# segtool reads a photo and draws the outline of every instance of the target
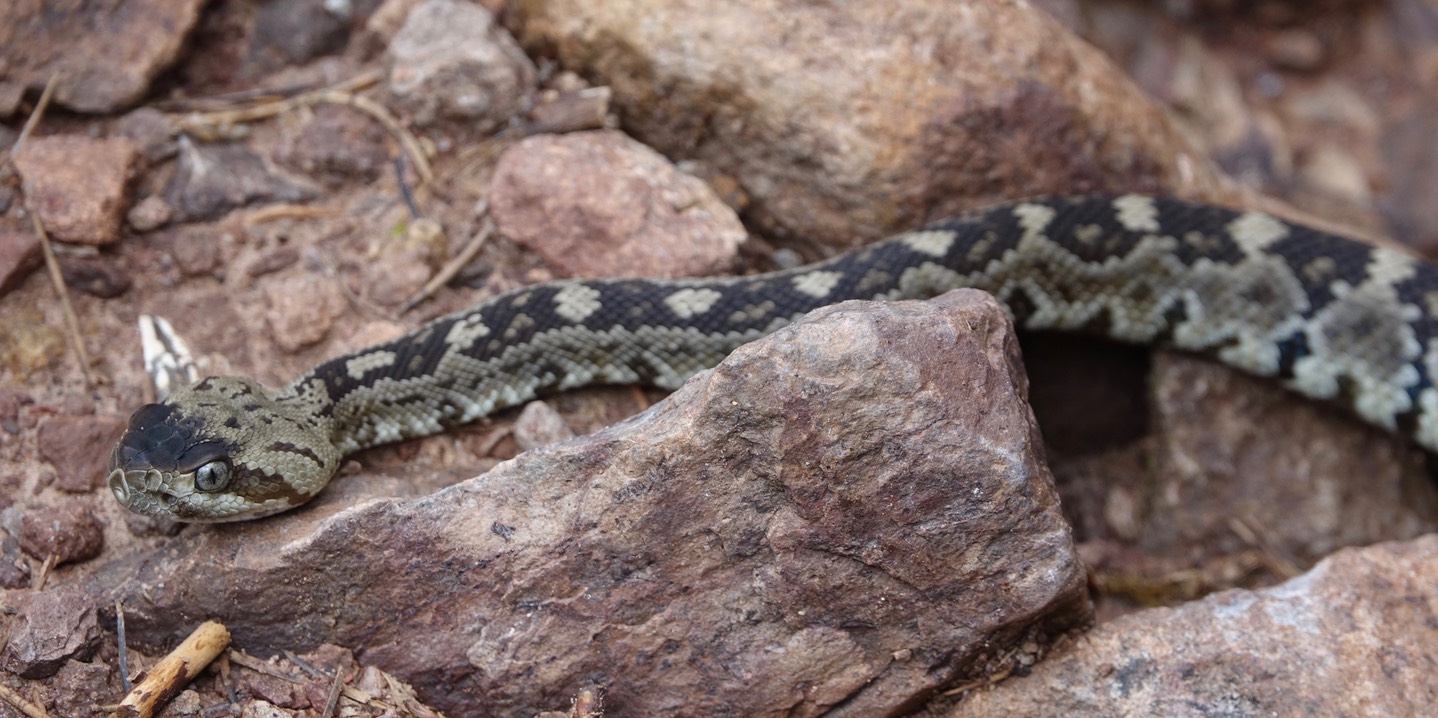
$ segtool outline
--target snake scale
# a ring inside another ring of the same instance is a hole
[[[1251,212],[1165,199],[1132,196],[1031,198],[939,222],[808,266],[749,276],[670,280],[638,279],[559,281],[525,287],[423,325],[406,336],[321,363],[274,394],[246,378],[211,377],[137,410],[111,456],[109,487],[122,504],[141,514],[184,521],[234,521],[269,515],[301,505],[321,491],[346,455],[384,443],[434,434],[548,393],[598,383],[637,383],[672,389],[742,345],[792,322],[810,310],[842,300],[927,298],[957,287],[978,287],[996,295],[1024,328],[1087,331],[1125,342],[1162,343],[1208,355],[1248,373],[1269,377],[1306,396],[1343,403],[1369,423],[1408,434],[1430,451],[1438,445],[1438,268],[1409,256]]]

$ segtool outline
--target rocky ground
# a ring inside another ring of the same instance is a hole
[[[1138,191],[1250,206],[1438,257],[1438,4],[1427,0],[1229,3],[1095,0],[845,3],[500,0],[52,3],[22,0],[0,10],[0,195],[0,715],[97,715],[123,698],[117,626],[123,613],[129,674],[145,670],[205,619],[228,625],[234,648],[168,704],[161,716],[541,715],[728,715],[1419,714],[1438,698],[1438,497],[1425,454],[1399,439],[1201,359],[1068,337],[1018,336],[992,298],[963,291],[927,303],[837,305],[741,351],[671,395],[624,387],[572,392],[446,435],[365,452],[310,506],[265,521],[223,526],[164,525],[125,513],[103,487],[108,448],[150,389],[135,327],[141,313],[166,317],[194,349],[202,374],[244,374],[276,386],[315,363],[523,284],[563,277],[704,275],[790,266],[972,207],[1033,194]],[[76,316],[82,361],[42,256],[34,218],[46,227]],[[54,95],[33,133],[19,137],[52,75]]]

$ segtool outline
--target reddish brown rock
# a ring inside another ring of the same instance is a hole
[[[267,320],[274,341],[284,351],[293,352],[321,341],[328,333],[335,320],[345,313],[348,304],[343,294],[333,281],[317,281],[311,276],[294,276],[266,284],[265,293],[269,306]]]
[[[995,669],[1029,640],[1037,645],[1088,619],[1083,576],[1047,474],[1009,321],[991,297],[958,291],[934,302],[843,303],[744,348],[642,415],[583,439],[528,452],[483,476],[413,502],[344,497],[346,476],[305,510],[260,522],[189,530],[161,550],[92,580],[108,601],[124,596],[131,640],[163,641],[183,615],[224,620],[241,647],[262,654],[334,641],[414,683],[424,700],[454,714],[532,714],[566,702],[578,686],[597,683],[614,715],[888,714],[911,708],[937,690]]]
[[[220,244],[207,232],[181,228],[165,234],[168,240],[170,256],[183,274],[189,276],[197,276],[211,273],[219,267],[221,260]]]
[[[36,267],[41,264],[42,254],[39,237],[32,233],[0,232],[0,295],[7,293],[16,286]]]
[[[1100,607],[1120,609],[1126,600],[1145,605],[1191,599],[1222,588],[1261,585],[1284,579],[1340,547],[1403,539],[1438,530],[1438,486],[1430,477],[1425,454],[1405,438],[1368,426],[1340,409],[1299,398],[1271,383],[1248,377],[1213,362],[1173,352],[1135,353],[1107,350],[1086,359],[1077,342],[1032,341],[1024,344],[1033,379],[1036,411],[1050,443],[1050,460],[1063,496],[1065,511],[1079,538],[1095,586],[1120,603]],[[1062,382],[1070,389],[1054,393]],[[1054,376],[1059,363],[1068,368]]]
[[[320,178],[332,187],[351,181],[372,181],[388,168],[387,136],[383,127],[371,117],[347,107],[322,105],[315,108],[298,132],[286,137],[286,142],[277,155],[278,161],[309,176]]]
[[[261,672],[247,671],[241,674],[237,682],[240,690],[249,695],[279,707],[290,708],[308,707],[308,700],[304,698],[303,685],[299,685],[277,676]]]
[[[7,641],[0,656],[0,669],[23,678],[36,679],[52,676],[69,660],[88,660],[99,646],[100,630],[91,597],[71,586],[50,589],[42,592],[10,591],[5,594],[5,604],[16,613],[7,620]]]
[[[26,553],[40,560],[55,557],[56,565],[88,560],[98,555],[103,545],[103,528],[87,501],[79,500],[69,500],[57,505],[34,508],[26,511],[21,519],[20,544]]]
[[[537,70],[509,33],[495,22],[490,11],[476,4],[454,0],[425,0],[410,10],[402,28],[389,43],[389,89],[395,103],[406,110],[418,124],[427,125],[443,120],[464,122],[468,132],[490,132],[530,104]]]
[[[381,259],[367,267],[368,278],[363,280],[367,298],[376,303],[385,306],[396,306],[415,296],[433,277],[436,263],[432,261],[434,254],[430,247],[413,245],[387,244],[381,253]],[[441,233],[435,237],[442,244],[443,237]]]
[[[1297,399],[1274,385],[1245,377],[1219,366],[1174,354],[1159,354],[1154,361],[1154,420],[1158,433],[1149,519],[1138,544],[1152,551],[1192,557],[1220,555],[1254,547],[1233,531],[1234,520],[1248,522],[1272,548],[1305,561],[1315,560],[1341,547],[1407,538],[1438,530],[1438,488],[1429,476],[1422,452],[1401,437],[1367,426],[1333,408]]]
[[[562,91],[547,89],[538,96],[537,103],[530,113],[530,132],[545,133],[561,134],[571,132],[600,129],[615,126],[610,110],[611,90],[606,87],[585,87]]]
[[[282,245],[265,251],[256,256],[244,269],[245,274],[250,277],[258,277],[274,273],[287,268],[299,261],[300,257],[298,249],[292,246]]]
[[[559,275],[573,277],[651,276],[695,276],[733,271],[738,260],[738,247],[747,234],[732,210],[721,202],[701,180],[681,172],[659,154],[615,131],[595,131],[558,136],[536,135],[517,144],[500,159],[492,185],[491,212],[501,233],[539,253]]]
[[[18,83],[0,79],[0,117],[11,118],[18,112],[25,95],[25,87]],[[13,136],[5,135],[6,145],[13,141]]]
[[[23,408],[34,404],[34,399],[27,390],[17,388],[0,388],[0,430],[13,435],[21,432],[20,416]]]
[[[1438,256],[1438,168],[1438,148],[1432,139],[1438,131],[1438,99],[1430,93],[1417,98],[1419,105],[1410,112],[1394,114],[1392,126],[1376,134],[1392,181],[1385,191],[1385,212],[1397,235],[1406,238],[1429,257]]]
[[[82,0],[8,0],[0,5],[0,56],[7,78],[39,91],[53,75],[58,77],[54,100],[61,105],[83,112],[104,113],[117,111],[140,100],[156,76],[165,71],[178,56],[205,3],[200,0],[138,0],[113,7],[93,4]]]
[[[1002,715],[1047,716],[1108,715],[1262,715],[1266,716],[1427,715],[1438,693],[1438,677],[1431,668],[1438,663],[1438,602],[1432,587],[1438,584],[1438,536],[1427,536],[1414,541],[1343,550],[1287,584],[1260,591],[1229,591],[1172,609],[1155,609],[1125,616],[1102,626],[1035,666],[1030,676],[1009,680],[990,691],[975,692],[946,715],[956,718]]]
[[[514,439],[521,450],[528,450],[561,442],[573,438],[576,434],[565,422],[562,416],[549,404],[543,401],[534,401],[525,405],[514,425]]]
[[[63,490],[75,493],[87,493],[104,485],[108,467],[108,447],[113,445],[123,432],[127,422],[124,417],[112,415],[92,416],[77,416],[61,415],[48,418],[39,427],[37,443],[41,457],[55,468],[57,485]]]
[[[95,714],[99,706],[112,705],[123,692],[118,680],[111,681],[116,678],[117,672],[100,659],[92,662],[68,660],[57,671],[51,685],[51,699],[46,701],[47,708],[56,716],[85,716]]]
[[[96,245],[118,242],[120,225],[126,211],[128,186],[140,156],[135,144],[124,138],[94,139],[69,135],[28,139],[13,160],[23,180],[28,202],[36,210],[52,239]]]
[[[1029,4],[1006,0],[906,2],[901,13],[885,3],[728,2],[637,0],[597,3],[580,0],[526,0],[512,4],[505,20],[526,47],[557,56],[563,66],[613,90],[613,103],[628,132],[672,158],[700,160],[737,179],[754,201],[746,216],[774,233],[850,245],[981,204],[1037,194],[1129,190],[1161,191],[1199,198],[1221,196],[1216,173],[1166,118],[1102,55]]]

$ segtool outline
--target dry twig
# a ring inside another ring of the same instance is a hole
[[[196,98],[186,98],[170,101],[159,101],[153,105],[161,111],[173,114],[208,112],[229,108],[245,103],[268,102],[279,101],[292,96],[317,89],[316,83],[297,83],[286,86],[276,87],[254,88]],[[357,92],[381,82],[382,74],[378,71],[370,70],[359,74],[347,80],[341,81],[329,89],[352,92]]]
[[[212,661],[229,645],[230,634],[223,624],[208,620],[199,626],[177,647],[148,671],[118,706],[115,714],[121,718],[149,718],[167,701],[182,690]]]
[[[47,710],[42,706],[29,701],[7,686],[0,685],[0,699],[17,709],[29,718],[51,718]]]

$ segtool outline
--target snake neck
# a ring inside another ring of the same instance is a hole
[[[592,291],[598,282],[548,284],[506,294],[474,308],[438,319],[398,339],[326,361],[293,382],[280,394],[283,402],[301,405],[323,419],[333,443],[343,456],[379,445],[437,434],[546,395],[597,384],[639,384],[675,389],[696,372],[714,365],[739,346],[788,322],[770,319],[761,328],[719,333],[695,327],[630,326],[617,322],[580,326],[562,312],[540,311],[543,306],[567,306],[564,292]],[[648,280],[608,283],[614,304],[631,305],[636,289],[652,290],[660,283]]]

